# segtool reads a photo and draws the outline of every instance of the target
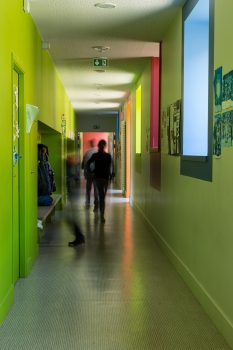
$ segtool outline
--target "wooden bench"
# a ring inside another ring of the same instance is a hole
[[[54,194],[51,196],[53,199],[53,201],[51,205],[49,206],[38,206],[38,220],[42,221],[42,222],[44,225],[46,221],[49,222],[51,222],[51,218],[54,214],[55,212],[55,207],[60,200],[61,200],[62,196],[61,194]]]

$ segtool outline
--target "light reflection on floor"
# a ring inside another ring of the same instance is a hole
[[[62,211],[56,211],[55,221],[46,224],[39,248],[39,256],[27,278],[19,279],[15,286],[15,301],[0,330],[0,350],[196,350],[213,349],[230,350],[228,345],[162,251],[137,214],[123,196],[121,190],[115,188],[116,184],[111,184],[106,199],[106,223],[102,225],[99,213],[93,212],[94,204],[92,195],[90,208],[85,208],[85,181],[75,188],[74,194],[75,206],[64,206]],[[70,208],[74,210],[74,215],[79,221],[86,239],[86,245],[68,247],[68,241],[74,238],[72,228],[67,221]]]
[[[116,203],[125,203],[129,202],[129,198],[125,198],[123,195],[122,190],[120,190],[112,187],[115,185],[111,183],[109,186],[107,193],[106,200],[106,204],[107,202]]]

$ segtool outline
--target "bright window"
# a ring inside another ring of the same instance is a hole
[[[137,154],[141,154],[141,99],[142,101],[141,94],[141,85],[137,88],[136,93],[136,152]]]
[[[183,155],[194,156],[208,156],[208,102],[209,66],[209,0],[199,0],[187,18],[184,22],[184,59],[183,82],[183,151]]]
[[[214,45],[214,1],[206,0],[186,0],[182,10],[183,32],[183,76],[182,113],[181,134],[182,150],[180,166],[180,171],[182,175],[188,176],[208,181],[212,181],[212,141],[213,119],[213,99]]]
[[[160,147],[159,146],[159,96],[160,74],[160,58],[158,57],[152,57],[151,60],[151,103],[150,124],[150,147],[151,149]]]

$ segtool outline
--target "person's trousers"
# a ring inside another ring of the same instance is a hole
[[[81,229],[80,224],[78,219],[79,217],[76,206],[78,201],[80,188],[75,187],[77,188],[71,188],[68,192],[68,205],[66,208],[66,218],[68,223],[69,223],[73,230],[73,234],[75,235],[75,240],[83,242],[84,236]]]
[[[73,222],[74,229],[75,239],[77,241],[82,241],[84,238],[84,236],[80,228],[76,222]]]
[[[94,202],[95,208],[98,208],[99,204],[98,192],[96,184],[96,181],[94,177],[92,176],[86,178],[86,205],[88,205],[90,204],[90,200],[91,194],[92,185],[93,183],[94,191]]]
[[[96,179],[96,185],[98,190],[99,198],[100,212],[102,217],[104,217],[105,207],[105,196],[107,191],[108,183],[108,179]]]

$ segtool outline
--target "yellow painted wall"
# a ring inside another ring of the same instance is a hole
[[[38,235],[37,228],[37,183],[37,121],[33,123],[31,134],[26,134],[26,107],[26,103],[38,106],[40,111],[37,119],[52,128],[61,134],[61,115],[65,113],[67,121],[67,130],[75,131],[74,112],[60,79],[55,69],[48,52],[41,49],[42,40],[30,15],[23,12],[23,0],[1,1],[0,25],[1,53],[0,57],[1,75],[0,94],[1,106],[1,134],[2,156],[0,164],[1,199],[0,206],[0,324],[2,323],[13,302],[14,296],[14,287],[12,277],[12,198],[13,154],[12,141],[13,137],[12,108],[12,56],[24,75],[24,96],[20,126],[20,139],[21,147],[20,152],[23,157],[20,164],[21,171],[20,190],[20,248],[21,252],[20,261],[20,276],[26,278],[38,254],[37,239]]]
[[[233,190],[231,185],[233,176],[233,147],[223,149],[222,159],[214,159],[213,166],[213,183],[180,175],[180,158],[162,154],[161,161],[162,168],[161,193],[150,187],[149,175],[149,158],[145,151],[144,140],[142,140],[142,170],[141,175],[133,170],[132,180],[131,203],[138,212],[168,257],[182,276],[218,328],[233,348],[233,256],[232,252],[233,242],[233,236],[232,232],[233,222],[232,210],[233,206]],[[167,105],[181,98],[182,66],[182,13],[181,10],[162,40],[162,74],[161,97],[161,109]],[[215,69],[223,64],[223,74],[233,69],[233,46],[229,45],[232,30],[231,17],[233,10],[233,4],[231,0],[227,0],[222,7],[222,0],[215,0]],[[148,112],[149,101],[147,96],[143,94],[142,105],[142,134],[145,138],[145,116]],[[149,72],[148,66],[141,77],[142,92],[148,88]],[[135,155],[135,143],[132,139],[133,160],[132,169],[134,169]],[[135,131],[135,125],[132,125],[132,138]],[[131,121],[134,123],[135,110]]]

